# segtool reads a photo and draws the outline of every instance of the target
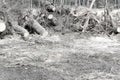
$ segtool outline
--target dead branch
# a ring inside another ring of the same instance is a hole
[[[83,27],[83,31],[81,32],[85,32],[87,27],[88,27],[89,20],[90,18],[90,14],[88,12],[87,17],[88,17],[86,21],[85,22],[84,26]],[[93,0],[89,8],[91,10],[96,0]]]

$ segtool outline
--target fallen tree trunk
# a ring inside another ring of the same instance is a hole
[[[0,32],[4,32],[6,30],[6,26],[5,22],[4,22],[0,20]]]
[[[23,38],[28,38],[29,34],[29,32],[24,28],[20,26],[16,23],[15,24],[14,22],[13,27],[15,31],[23,36]]]
[[[37,33],[42,35],[41,38],[45,38],[48,34],[48,33],[43,26],[42,26],[35,20],[33,20],[33,26],[32,27]]]
[[[23,35],[21,36],[25,39],[27,39],[29,35],[29,32],[23,27],[19,25],[18,26],[18,22],[13,20],[13,18],[12,17],[8,15],[7,18],[7,23],[9,23],[9,25],[11,28],[12,33],[14,34],[15,32],[21,35]]]
[[[32,16],[28,15],[29,16],[25,16],[25,22],[23,26],[24,28],[30,30],[29,33],[32,29],[33,32],[32,33],[36,32],[36,33],[41,35],[41,38],[43,38],[47,36],[48,34],[47,30],[42,26],[40,25],[38,21],[33,18]]]

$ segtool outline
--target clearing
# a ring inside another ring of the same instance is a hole
[[[105,37],[107,36],[101,37],[102,36],[97,37],[89,36],[84,37],[81,35],[77,33],[70,33],[68,34],[62,35],[58,34],[47,37],[49,38],[43,39],[39,39],[39,35],[33,35],[31,39],[28,41],[24,41],[18,37],[14,36],[15,37],[8,37],[2,40],[0,40],[0,80],[120,80],[120,76],[119,78],[120,72],[120,44],[119,39],[118,41],[119,36],[113,38]]]

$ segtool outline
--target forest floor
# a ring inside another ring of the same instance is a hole
[[[0,40],[0,80],[120,80],[120,43],[119,36],[110,38],[105,36],[99,36],[95,37],[88,35],[89,36],[84,36],[77,33],[70,33],[68,34],[62,35],[58,34],[52,35],[47,38],[43,39],[40,39],[38,35],[34,35],[30,40],[26,41],[23,40],[16,36],[7,38]]]

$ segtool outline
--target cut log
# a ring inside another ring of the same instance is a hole
[[[13,26],[14,30],[20,34],[25,38],[27,38],[29,36],[29,32],[24,28],[20,26],[16,23],[14,23]]]
[[[4,32],[6,30],[6,26],[4,22],[1,21],[0,24],[0,32]]]
[[[51,13],[49,16],[48,14],[48,19],[51,19],[49,20],[53,19],[53,15]]]
[[[118,27],[117,29],[117,33],[118,31],[120,34],[120,27]]]
[[[48,33],[43,26],[42,26],[35,20],[33,20],[33,26],[32,27],[37,33],[42,35],[41,38],[43,38],[47,36],[48,34]]]
[[[48,16],[48,24],[51,26],[57,26],[58,24],[57,18],[55,17],[51,14],[49,15]]]

